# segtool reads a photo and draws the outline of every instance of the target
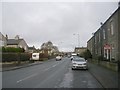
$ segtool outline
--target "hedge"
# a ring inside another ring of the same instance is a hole
[[[40,53],[39,57],[42,58],[48,58],[50,56],[48,54]]]
[[[30,54],[28,53],[2,53],[2,62],[6,62],[17,61],[26,61],[30,60]]]
[[[26,51],[22,48],[18,48],[10,47],[2,47],[2,52],[15,52],[13,53],[21,52],[21,53]],[[0,50],[1,50],[1,49],[0,48]]]

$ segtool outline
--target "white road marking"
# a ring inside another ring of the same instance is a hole
[[[53,67],[57,66],[55,65],[51,66]]]
[[[34,74],[33,74],[27,77],[17,81],[17,83],[18,83],[22,81],[26,80],[39,74],[36,74],[38,73]]]
[[[35,76],[39,74],[34,74],[27,77],[17,81],[18,84],[20,82]],[[46,71],[52,68],[52,67],[56,67],[58,64],[60,64],[60,63],[58,63],[49,68],[48,68],[43,71]],[[61,62],[62,63],[62,62]]]
[[[58,63],[52,66],[53,67],[54,67],[58,65],[59,64],[61,63]]]
[[[50,69],[51,67],[44,70],[45,71],[46,71]]]

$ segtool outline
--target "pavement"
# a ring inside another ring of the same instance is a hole
[[[93,65],[93,63],[89,63],[89,72],[100,82],[98,83],[102,83],[100,84],[105,88],[118,88],[118,72],[116,71],[114,71],[99,65],[94,63]]]
[[[39,61],[32,63],[28,63],[16,66],[12,66],[1,68],[0,66],[0,72],[8,71],[13,70],[14,70],[27,67],[35,65],[42,64],[44,62]]]

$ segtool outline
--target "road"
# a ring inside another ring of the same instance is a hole
[[[29,67],[19,69],[15,70],[14,70],[3,72],[3,88],[102,88],[102,86],[99,82],[89,71],[90,70],[71,70],[71,61],[68,57],[64,58],[60,61],[55,61],[55,59],[50,60],[46,61],[42,64],[37,65]]]

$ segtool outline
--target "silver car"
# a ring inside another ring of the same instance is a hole
[[[78,57],[74,57],[72,60],[72,70],[75,69],[88,69],[87,59],[86,61],[84,58]]]

